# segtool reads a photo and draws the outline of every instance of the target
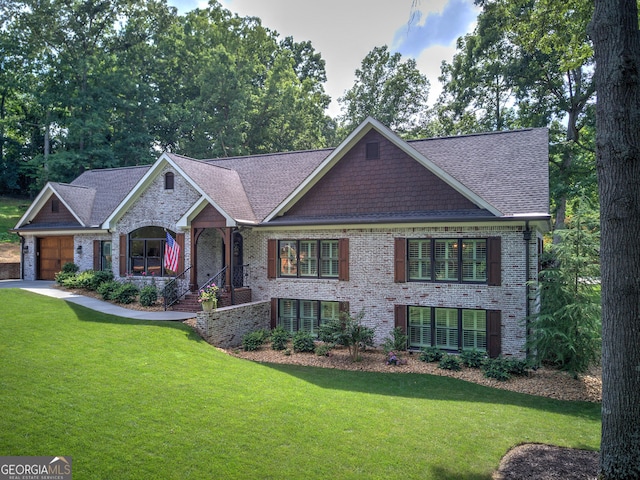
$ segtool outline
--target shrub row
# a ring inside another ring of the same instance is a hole
[[[457,355],[448,354],[435,347],[424,347],[419,354],[419,360],[426,362],[439,362],[439,367],[444,369],[455,370],[460,370],[462,365],[471,368],[480,368],[485,377],[505,381],[509,379],[513,376],[524,376],[528,374],[530,367],[526,361],[513,358],[506,358],[502,357],[494,358],[488,358],[485,353],[475,350],[466,350]]]

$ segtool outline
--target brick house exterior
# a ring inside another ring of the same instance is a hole
[[[450,350],[479,347],[494,355],[523,356],[528,317],[538,304],[526,285],[537,278],[542,236],[549,224],[548,199],[548,135],[545,128],[412,141],[402,140],[374,119],[368,118],[336,149],[329,149],[199,161],[166,152],[151,166],[88,171],[69,184],[48,183],[14,229],[23,239],[22,271],[26,280],[45,278],[65,261],[74,261],[82,270],[111,268],[116,277],[143,282],[152,274],[160,286],[183,271],[188,270],[180,282],[193,290],[223,270],[222,282],[229,288],[249,287],[252,301],[271,303],[269,323],[295,331],[302,328],[317,332],[318,325],[344,311],[354,314],[364,310],[364,322],[376,329],[376,341],[381,342],[397,325],[409,334],[411,348],[433,345]],[[162,260],[167,230],[180,246],[179,273],[167,270]]]

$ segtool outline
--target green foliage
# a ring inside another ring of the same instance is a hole
[[[368,116],[372,116],[391,128],[394,132],[404,137],[415,137],[417,131],[425,125],[428,106],[429,81],[426,76],[420,72],[414,59],[409,58],[403,62],[401,53],[391,53],[387,46],[376,47],[365,56],[355,74],[356,80],[352,88],[347,91],[344,96],[338,99],[343,114],[340,118],[342,128],[348,133]]]
[[[300,330],[293,335],[292,340],[294,352],[315,352],[315,340],[313,336],[310,332],[304,330]]]
[[[74,272],[61,272],[63,271],[56,273],[54,277],[55,281],[60,285],[65,285],[65,281],[66,282],[70,280],[73,281],[75,274]]]
[[[119,283],[118,287],[111,293],[111,297],[110,299],[118,303],[125,304],[129,304],[133,302],[136,298],[139,292],[138,287],[132,283],[128,282]]]
[[[74,263],[72,262],[68,262],[63,265],[62,269],[62,273],[76,273],[79,271],[79,267]]]
[[[149,285],[146,285],[140,289],[139,298],[140,304],[145,307],[148,307],[153,305],[157,302],[158,298],[158,290],[154,283]]]
[[[555,231],[561,242],[551,245],[547,266],[539,275],[539,288],[541,299],[540,313],[530,320],[531,332],[528,339],[528,347],[537,354],[538,362],[548,363],[573,373],[583,372],[600,358],[601,340],[601,313],[599,275],[599,227],[597,215],[589,210],[587,201],[581,201],[576,208],[575,215],[568,224],[567,230]]]
[[[526,361],[512,358],[497,357],[499,358],[486,359],[481,368],[485,377],[489,378],[493,378],[500,381],[505,381],[510,379],[512,375],[519,376],[524,376],[528,374],[529,366]]]
[[[360,351],[366,349],[367,346],[373,346],[373,342],[375,334],[375,329],[364,325],[361,321],[366,313],[362,310],[354,317],[347,313],[342,313],[338,319],[334,319],[321,326],[319,332],[319,339],[324,342],[333,344],[346,346],[349,350],[352,361],[358,361],[360,358]]]
[[[321,356],[329,356],[330,352],[333,348],[332,344],[325,343],[321,343],[316,345],[315,350],[316,355]]]
[[[270,335],[271,341],[271,346],[273,350],[281,351],[285,349],[289,340],[291,336],[290,332],[286,330],[281,326],[278,326],[272,330]]]
[[[392,351],[407,351],[407,346],[408,336],[404,334],[402,328],[396,327],[391,331],[391,336],[386,338],[383,342],[383,351],[387,354]]]
[[[258,330],[254,331],[248,333],[243,336],[242,341],[243,351],[256,351],[266,342],[269,337],[269,332],[263,329]]]
[[[448,354],[443,354],[443,355],[439,362],[439,368],[448,370],[457,371],[461,370],[462,362],[460,358],[456,355]]]
[[[93,271],[93,277],[89,284],[87,288],[93,291],[97,291],[97,290],[101,284],[110,282],[114,280],[113,272],[109,270],[107,271]]]
[[[460,358],[464,366],[471,368],[479,368],[487,358],[487,353],[473,349],[471,350],[463,350],[460,354]]]
[[[112,281],[105,282],[99,285],[97,292],[101,295],[103,299],[108,301],[113,299],[114,292],[120,287],[121,283],[115,280],[110,280]]]
[[[20,238],[17,234],[8,232],[8,230],[13,229],[27,209],[29,205],[28,201],[24,199],[0,196],[0,243],[20,243]],[[0,174],[0,192],[10,190],[10,188],[3,188],[3,174]],[[6,181],[9,174],[5,169],[4,177]],[[0,166],[2,161],[0,158]]]
[[[443,351],[436,347],[423,347],[420,352],[419,356],[419,360],[427,363],[436,362],[441,360],[443,356]]]

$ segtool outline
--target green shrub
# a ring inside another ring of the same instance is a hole
[[[429,363],[430,362],[436,362],[442,360],[443,352],[439,348],[435,347],[423,347],[419,355],[419,360]]]
[[[530,366],[526,360],[521,360],[514,358],[508,358],[510,359],[505,359],[509,373],[516,376],[527,376],[529,372]]]
[[[375,330],[362,324],[362,319],[366,313],[362,309],[355,318],[347,313],[342,313],[339,319],[334,319],[320,326],[319,337],[321,341],[335,345],[342,345],[348,347],[352,361],[356,361],[360,359],[359,354],[360,350],[365,350],[367,346],[373,346],[373,342],[375,334]]]
[[[72,262],[68,262],[63,265],[62,269],[62,273],[71,273],[75,274],[79,271],[79,267],[76,264]]]
[[[261,329],[245,334],[242,339],[242,344],[244,351],[255,351],[259,349],[266,341],[269,335],[267,331]]]
[[[120,282],[114,280],[110,280],[112,281],[101,283],[97,289],[97,292],[101,295],[104,300],[112,300],[113,293],[120,287]]]
[[[461,360],[463,365],[470,368],[480,368],[482,364],[483,364],[487,357],[486,353],[474,349],[472,350],[463,350],[460,355]]]
[[[111,296],[111,300],[116,301],[114,302],[125,304],[129,304],[133,302],[137,296],[139,292],[138,287],[131,283],[127,282],[128,283],[120,283],[118,287],[112,292]]]
[[[386,354],[390,352],[405,351],[407,350],[407,345],[408,337],[403,331],[400,327],[396,327],[391,331],[391,336],[386,338],[383,343],[383,349]]]
[[[281,351],[285,349],[290,338],[291,338],[291,334],[281,326],[277,326],[276,328],[271,331],[271,346],[273,350]]]
[[[332,350],[333,346],[332,344],[324,343],[320,343],[322,344],[319,344],[315,347],[315,351],[316,355],[321,356],[329,356],[330,351]]]
[[[110,282],[114,280],[113,271],[94,271],[93,276],[90,283],[87,287],[88,289],[93,291],[97,291],[100,285],[104,283]]]
[[[154,305],[158,299],[158,288],[153,284],[151,285],[145,285],[140,291],[139,298],[141,306],[148,307]]]
[[[509,366],[505,359],[501,358],[496,358],[494,359],[489,359],[481,366],[482,370],[485,377],[489,378],[493,378],[500,381],[505,381],[510,379],[511,375],[509,371]]]
[[[66,282],[71,279],[73,281],[74,276],[75,278],[75,273],[71,272],[62,272],[62,271],[55,274],[54,278],[57,284],[64,286],[65,286],[65,282]]]
[[[294,334],[292,340],[294,352],[315,352],[315,339],[311,333],[307,331],[301,330]]]
[[[460,358],[456,355],[447,354],[443,354],[442,358],[440,360],[439,364],[439,368],[444,369],[450,370],[457,371],[461,370],[462,363]]]
[[[93,270],[87,270],[76,274],[75,280],[76,288],[88,289],[91,290],[94,283],[94,279],[95,273]]]

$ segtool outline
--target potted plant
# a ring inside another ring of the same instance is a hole
[[[200,289],[198,295],[198,302],[201,303],[203,311],[210,311],[214,310],[217,306],[217,297],[218,287],[214,284],[210,284]]]

